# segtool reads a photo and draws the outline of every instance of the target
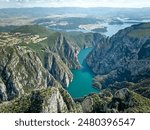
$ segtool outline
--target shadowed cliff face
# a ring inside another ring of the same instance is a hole
[[[62,61],[58,54],[57,54],[50,52],[48,53],[47,53],[44,60],[45,60],[44,63],[45,63],[45,67],[49,72],[49,73],[53,75],[55,79],[61,83],[64,87],[67,87],[69,85],[70,81],[72,81],[73,76],[67,65]]]
[[[120,31],[116,34],[110,38],[106,38],[102,40],[101,40],[100,44],[97,44],[97,45],[90,55],[88,56],[87,61],[88,64],[93,71],[96,75],[101,75],[96,77],[96,80],[105,87],[112,83],[116,81],[125,81],[123,80],[132,81],[137,81],[143,78],[150,77],[150,62],[149,58],[150,54],[149,53],[150,30],[150,26],[149,22],[144,24],[136,25],[125,29]]]

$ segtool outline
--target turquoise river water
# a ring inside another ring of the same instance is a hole
[[[82,49],[79,54],[78,57],[78,59],[81,65],[81,68],[78,70],[72,70],[73,76],[73,80],[69,85],[67,89],[68,93],[69,92],[73,98],[77,98],[82,97],[89,94],[90,93],[94,92],[98,92],[98,90],[92,87],[92,79],[94,75],[93,74],[87,65],[85,61],[85,59],[92,49],[93,48],[85,48],[87,49]]]
[[[85,48],[87,49],[82,49],[79,54],[78,57],[80,64],[82,65],[80,69],[78,70],[72,70],[73,76],[73,80],[69,85],[67,89],[67,90],[73,98],[79,98],[89,94],[89,93],[96,92],[96,93],[100,92],[96,89],[92,87],[92,79],[94,76],[90,69],[88,67],[86,63],[85,64],[85,59],[92,49],[93,48]],[[121,29],[123,29],[132,25],[133,24],[127,24],[127,23],[123,25],[106,25],[108,30],[105,34],[104,32],[105,35],[110,37],[120,30]]]

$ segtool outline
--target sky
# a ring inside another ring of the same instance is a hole
[[[150,7],[150,0],[0,0],[0,8],[12,8],[29,7],[122,7],[126,8],[130,7],[135,8]]]

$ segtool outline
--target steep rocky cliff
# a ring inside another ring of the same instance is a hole
[[[90,67],[96,75],[100,75],[94,80],[96,85],[101,88],[102,87],[106,87],[110,84],[114,83],[116,81],[129,81],[136,82],[144,78],[150,77],[150,59],[149,61],[150,54],[149,50],[150,42],[150,23],[147,23],[143,24],[135,25],[133,26],[120,31],[116,34],[110,38],[105,38],[101,40],[100,44],[98,44],[88,57],[87,62]]]
[[[22,33],[34,35],[38,35],[42,39],[44,36],[44,40],[39,41],[41,42],[33,43],[36,41],[31,41],[31,42],[27,44],[22,42],[21,46],[26,46],[30,48],[37,53],[37,55],[40,59],[42,61],[43,65],[55,78],[55,79],[59,81],[63,87],[67,87],[70,82],[71,82],[73,77],[71,73],[70,69],[78,69],[80,66],[77,56],[81,48],[95,46],[104,36],[99,34],[93,33],[83,33],[79,32],[79,33],[74,32],[66,33],[62,33],[49,30],[37,25],[33,25],[28,26],[23,26],[18,28],[11,32],[16,33]]]
[[[20,46],[24,46],[29,48],[35,52],[40,59],[43,65],[55,78],[59,82],[64,86],[62,87],[67,87],[70,82],[71,82],[73,77],[71,72],[69,68],[78,68],[79,66],[77,55],[79,50],[79,46],[78,48],[74,45],[68,42],[62,34],[57,32],[51,31],[42,27],[34,25],[32,26],[24,26],[17,29],[12,32],[15,33],[23,33],[27,34],[36,35],[42,39],[45,39],[35,43],[33,41],[27,44],[28,43],[22,43],[18,45]]]
[[[51,31],[39,26],[34,25],[32,26],[25,26],[17,28],[9,33],[1,33],[0,36],[0,98],[0,112],[82,112],[82,107],[80,103],[75,103],[71,97],[63,87],[67,87],[72,80],[73,76],[69,68],[79,68],[79,63],[77,57],[78,53],[80,49],[86,46],[91,46],[95,45],[99,41],[95,41],[95,43],[88,44],[86,45],[86,41],[83,40],[82,47],[75,40],[69,39],[69,37],[58,32]]]
[[[24,94],[28,93],[35,89],[40,89],[49,87],[54,85],[59,84],[47,70],[43,67],[41,62],[36,53],[32,51],[26,47],[15,46],[11,46],[7,47],[4,46],[0,48],[0,89],[1,87],[0,94],[0,101],[11,100],[15,98],[15,97],[19,97]]]
[[[51,52],[50,52],[46,54],[44,58],[44,62],[45,66],[44,64],[45,67],[49,72],[51,74],[55,77],[54,78],[62,84],[62,86],[67,87],[72,80],[73,76],[70,70],[66,65],[61,59],[58,54]]]
[[[42,64],[42,63],[36,53],[31,50],[27,47],[17,46],[12,46],[6,47],[4,46],[0,48],[0,53],[1,51],[0,57],[1,61],[0,62],[0,112],[80,112],[83,110],[78,108],[77,109],[77,105],[70,96],[62,87],[58,81],[62,81],[59,79],[56,78],[58,77],[53,77],[51,74],[57,75],[53,72],[50,73],[48,72],[52,70],[49,68],[45,69]],[[51,54],[52,60],[49,60],[49,63],[47,66],[51,67],[50,66],[49,64],[56,65],[52,68],[59,75],[63,73],[62,71],[66,71],[68,70],[63,70],[61,71],[57,65],[63,66],[62,65],[61,61],[56,61],[60,58],[57,58],[57,55]],[[64,80],[64,84],[67,78],[70,78],[64,76],[62,80]]]

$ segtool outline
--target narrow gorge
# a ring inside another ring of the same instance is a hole
[[[73,79],[73,75],[70,69],[80,69],[80,64],[77,55],[81,48],[87,47],[91,47],[96,44],[95,39],[100,40],[103,36],[99,34],[88,33],[88,34],[81,33],[77,34],[76,33],[71,36],[68,34],[61,33],[49,30],[43,27],[36,25],[29,25],[25,26],[19,27],[8,33],[1,33],[1,38],[8,37],[10,41],[4,39],[2,44],[0,48],[1,57],[0,66],[0,103],[0,112],[37,112],[37,110],[40,106],[39,112],[79,112],[83,109],[76,110],[82,106],[75,102],[64,88],[66,88]],[[82,41],[82,43],[76,40],[79,35]],[[37,108],[32,108],[36,104]],[[13,43],[14,38],[17,42]],[[86,41],[88,37],[88,43]],[[27,40],[31,38],[33,40]]]
[[[69,112],[143,112],[150,112],[150,96],[149,94],[150,90],[149,86],[150,58],[149,48],[150,40],[150,23],[142,23],[144,24],[135,25],[122,30],[121,30],[110,38],[98,33],[66,32],[58,32],[50,30],[38,25],[32,25],[22,26],[15,29],[8,33],[4,32],[0,34],[3,42],[0,46],[0,112],[56,112],[60,113]],[[93,84],[96,89],[95,90],[92,86]],[[9,40],[5,39],[6,36]]]

